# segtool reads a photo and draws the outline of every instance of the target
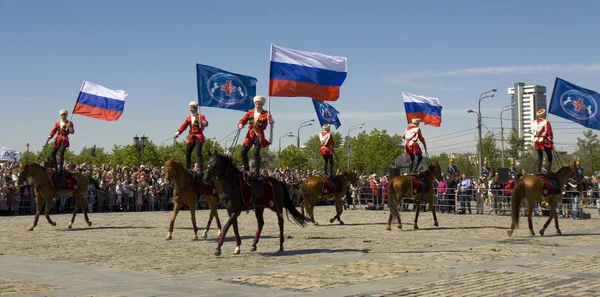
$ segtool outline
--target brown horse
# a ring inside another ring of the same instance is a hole
[[[550,210],[549,217],[547,221],[539,232],[543,236],[546,229],[552,220],[555,219],[555,226],[558,234],[562,234],[559,227],[557,212],[557,206],[559,199],[562,199],[562,188],[567,182],[569,178],[577,178],[577,173],[574,165],[570,162],[569,166],[565,166],[559,169],[554,175],[559,188],[556,193],[544,194],[544,182],[540,175],[527,175],[522,177],[518,180],[512,194],[511,201],[511,216],[512,222],[508,234],[510,237],[517,226],[518,228],[520,207],[523,199],[526,198],[528,203],[528,211],[527,211],[530,234],[535,235],[532,224],[532,213],[536,201],[545,202],[549,204]]]
[[[358,180],[357,176],[354,170],[347,170],[336,176],[339,180],[337,191],[334,191],[327,193],[325,185],[328,180],[319,176],[312,176],[303,180],[300,186],[300,190],[303,200],[300,205],[302,216],[306,211],[314,225],[319,225],[314,218],[314,208],[319,198],[334,199],[336,210],[336,215],[330,219],[330,223],[332,223],[337,219],[342,226],[344,223],[340,217],[343,212],[343,202],[342,200],[345,195],[347,187],[351,184],[356,187],[356,184]]]
[[[190,209],[191,218],[194,234],[191,240],[198,240],[195,214],[196,206],[200,198],[204,199],[209,204],[210,212],[209,219],[205,229],[202,234],[202,238],[206,238],[213,219],[215,217],[218,230],[218,237],[221,232],[221,224],[218,216],[217,205],[219,198],[213,183],[209,185],[204,185],[201,194],[193,185],[194,180],[190,172],[184,167],[183,163],[176,161],[173,157],[165,162],[165,177],[166,181],[173,181],[175,186],[173,194],[174,198],[174,209],[170,219],[169,231],[166,240],[171,240],[175,220],[181,208],[185,205]]]
[[[77,181],[77,189],[69,189],[55,188],[51,182],[47,169],[38,164],[29,162],[20,164],[19,182],[23,182],[29,177],[33,178],[34,192],[36,199],[36,213],[33,225],[28,231],[32,231],[37,225],[41,211],[42,201],[46,201],[45,212],[45,216],[49,224],[56,226],[56,223],[50,219],[50,211],[53,198],[60,196],[71,196],[75,197],[75,203],[73,216],[67,228],[71,229],[78,211],[81,206],[88,226],[92,225],[87,213],[88,209],[88,202],[82,197],[90,184],[92,184],[97,192],[103,195],[108,199],[108,195],[104,190],[100,189],[96,181],[90,176],[86,176],[80,173],[71,173]]]
[[[433,202],[434,191],[433,184],[434,180],[440,176],[441,168],[436,160],[433,164],[428,166],[428,169],[417,176],[395,176],[390,180],[388,188],[388,201],[390,212],[387,224],[386,230],[391,231],[391,225],[393,218],[397,218],[398,224],[398,228],[402,229],[402,225],[399,212],[398,211],[398,205],[401,204],[404,197],[411,197],[416,203],[416,213],[414,223],[414,229],[418,229],[418,220],[421,200],[425,198],[432,211],[434,222],[434,226],[439,226]],[[419,183],[421,179],[427,184],[420,184],[420,187],[429,187],[426,191],[422,189],[413,188],[413,178],[417,179],[414,182]]]

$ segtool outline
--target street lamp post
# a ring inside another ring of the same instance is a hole
[[[502,115],[505,111],[512,110],[516,104],[516,102],[514,102],[510,105],[506,105],[508,106],[503,107],[500,113],[501,134],[501,156],[502,160],[501,161],[502,168],[506,167],[505,166],[504,157],[504,145],[503,120]]]
[[[147,144],[147,138],[144,134],[141,138],[136,135],[133,139],[133,145],[136,152],[137,159],[138,163],[138,175],[141,165],[141,156]],[[134,202],[136,198],[137,200],[138,190],[138,177],[140,177],[136,175],[134,181]]]
[[[347,136],[347,170],[350,170],[350,140],[351,142],[349,135],[350,131],[357,129],[362,129],[365,123],[363,121],[363,123],[352,126],[348,129]]]
[[[478,137],[478,150],[479,148],[478,157],[478,164],[479,168],[478,173],[480,177],[482,174],[482,168],[483,166],[482,161],[483,157],[482,146],[482,131],[481,110],[481,101],[486,98],[490,98],[495,96],[494,95],[493,93],[497,91],[497,89],[493,89],[482,93],[479,97],[478,102]]]
[[[312,119],[301,123],[298,128],[297,139],[297,148],[300,148],[300,129],[307,126],[311,126],[315,120],[316,119]]]
[[[281,152],[281,139],[285,137],[295,137],[295,135],[293,135],[293,132],[289,132],[282,134],[279,138],[279,148],[278,153]]]

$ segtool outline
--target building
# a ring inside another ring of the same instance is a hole
[[[526,86],[523,82],[516,82],[513,87],[508,88],[508,94],[512,95],[511,100],[511,104],[516,103],[515,107],[512,111],[511,115],[512,121],[512,129],[515,129],[518,133],[519,137],[523,137],[526,145],[531,145],[533,142],[533,135],[532,124],[536,118],[536,114],[539,109],[547,109],[546,90],[546,86],[534,85],[530,85]]]

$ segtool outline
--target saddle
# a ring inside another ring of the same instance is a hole
[[[323,181],[323,189],[321,195],[324,196],[324,195],[337,194],[342,192],[341,184],[341,180],[336,176],[332,176],[334,177],[322,177]]]
[[[49,171],[49,179],[52,185],[55,189],[72,190],[77,190],[78,186],[77,180],[73,174],[67,171],[59,172],[55,172]]]
[[[430,185],[425,174],[421,173],[420,173],[412,175],[408,175],[411,180],[413,192],[412,195],[419,194],[423,194],[429,191],[429,189]]]
[[[269,178],[261,175],[258,179],[252,179],[242,186],[242,200],[245,205],[255,204],[256,205],[269,208],[276,211],[275,196],[273,186]]]
[[[553,173],[540,173],[535,175],[539,176],[542,181],[543,185],[543,194],[544,196],[555,195],[559,194],[562,192],[562,188],[558,183]]]

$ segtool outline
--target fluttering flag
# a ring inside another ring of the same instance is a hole
[[[112,90],[100,85],[95,84],[87,81],[84,81],[83,83],[72,114],[76,114],[106,121],[118,121],[124,110],[125,100],[128,95],[125,91],[119,90]]]
[[[586,89],[556,77],[555,83],[549,107],[548,113],[555,115],[574,122],[591,129],[600,130],[600,115],[598,113],[600,98],[600,94],[595,91]]]
[[[332,106],[326,102],[320,102],[314,99],[312,99],[321,127],[326,124],[334,125],[338,130],[341,125],[341,123],[338,117],[339,112]]]
[[[422,123],[436,127],[440,127],[441,123],[442,111],[442,106],[441,106],[438,98],[428,97],[420,95],[416,95],[404,92],[402,93],[406,113],[407,123],[411,123],[412,119],[416,118],[420,119]]]
[[[320,102],[327,101],[336,101],[340,95],[340,88],[347,76],[347,57],[330,56],[318,53],[295,50],[282,47],[275,45],[271,45],[270,79],[269,88],[269,96],[286,97],[307,97],[312,98]]]
[[[257,79],[252,77],[230,72],[222,69],[206,65],[197,64],[197,84],[199,105],[202,106],[219,108],[237,110],[246,112],[254,108],[253,97],[256,96],[256,89]]]

